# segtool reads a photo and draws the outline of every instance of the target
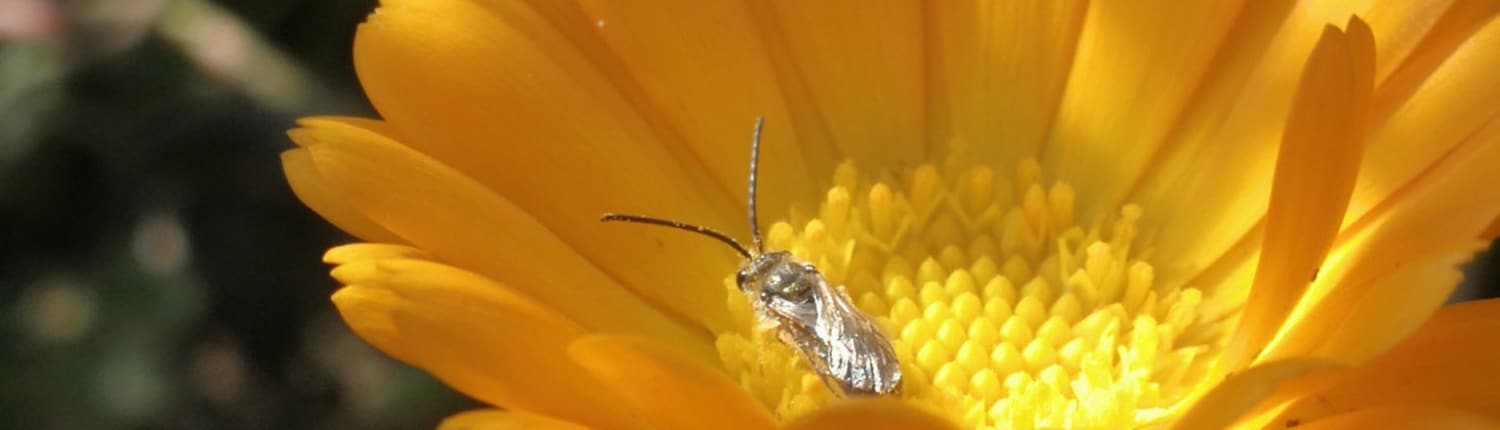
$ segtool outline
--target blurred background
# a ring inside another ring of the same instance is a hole
[[[374,6],[374,0],[0,0],[0,429],[217,429],[310,428],[429,429],[445,415],[475,406],[422,373],[385,358],[353,336],[339,320],[327,298],[336,287],[319,258],[327,247],[351,240],[302,207],[284,182],[277,154],[292,146],[284,134],[298,116],[317,114],[374,115],[361,93],[352,67],[351,48],[355,27]],[[1476,259],[1456,300],[1496,295],[1498,257],[1492,252]]]
[[[388,359],[352,335],[335,314],[328,298],[335,286],[320,258],[326,247],[351,240],[302,206],[291,193],[280,170],[279,153],[292,145],[284,134],[298,116],[335,113],[373,117],[353,74],[351,48],[355,27],[375,5],[373,0],[0,0],[0,429],[312,429],[429,429],[445,415],[474,406],[422,373]]]

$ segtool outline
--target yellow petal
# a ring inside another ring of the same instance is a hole
[[[1423,259],[1408,260],[1393,271],[1365,285],[1342,285],[1350,290],[1365,289],[1363,293],[1352,291],[1331,300],[1320,301],[1312,315],[1303,320],[1309,324],[1292,326],[1286,329],[1291,336],[1314,334],[1310,326],[1319,326],[1316,334],[1324,337],[1312,352],[1297,351],[1295,346],[1270,351],[1272,359],[1277,356],[1310,355],[1350,363],[1358,363],[1394,345],[1418,326],[1449,297],[1462,278],[1458,267],[1471,259],[1472,254],[1483,247],[1477,242],[1450,253]]]
[[[1272,17],[1281,12],[1276,2],[1259,2],[1245,9],[1223,51],[1237,54],[1218,57],[1208,83],[1199,89],[1192,104],[1149,174],[1129,200],[1152,210],[1143,227],[1171,225],[1156,239],[1158,268],[1159,282],[1177,286],[1222,255],[1224,249],[1239,240],[1262,217],[1269,188],[1269,173],[1275,158],[1274,144],[1287,114],[1300,69],[1324,22],[1341,21],[1353,14],[1369,17],[1378,53],[1376,82],[1381,82],[1373,100],[1377,112],[1395,101],[1393,87],[1412,87],[1410,83],[1397,85],[1397,81],[1423,82],[1460,42],[1474,32],[1475,23],[1486,23],[1496,5],[1491,2],[1437,2],[1300,2],[1279,24]],[[1258,25],[1248,25],[1259,19],[1280,25],[1280,30],[1262,57],[1256,57]],[[1360,199],[1382,198],[1394,190],[1387,188],[1371,189],[1364,198],[1357,194],[1346,224],[1368,205]],[[1217,196],[1211,204],[1184,196]],[[1246,62],[1251,70],[1249,79],[1242,78]],[[1466,103],[1472,108],[1486,108],[1486,103]]]
[[[826,430],[849,429],[879,430],[884,429],[896,430],[907,429],[913,430],[924,429],[958,429],[956,425],[942,417],[906,402],[894,399],[883,398],[879,399],[855,399],[843,401],[829,405],[808,416],[787,425],[788,430]]]
[[[1260,260],[1240,324],[1226,349],[1226,370],[1236,370],[1258,354],[1301,297],[1335,238],[1350,195],[1363,149],[1363,121],[1369,89],[1372,64],[1361,61],[1362,56],[1351,38],[1370,37],[1360,25],[1351,25],[1349,38],[1329,25],[1308,63],[1282,143],[1273,184]]]
[[[1272,421],[1294,402],[1302,397],[1305,393],[1325,388],[1336,382],[1350,372],[1352,368],[1328,366],[1314,369],[1295,377],[1283,380],[1277,384],[1273,393],[1267,396],[1254,407],[1240,417],[1231,428],[1237,429],[1261,429],[1270,426]]]
[[[669,207],[699,218],[735,214],[734,203],[690,155],[664,147],[657,133],[607,79],[537,12],[518,2],[477,2],[464,0],[386,1],[356,33],[355,65],[365,90],[378,111],[413,146],[501,191],[528,208],[544,208],[558,193],[593,200],[626,200],[641,207]],[[599,210],[590,210],[581,219],[592,221]],[[547,178],[549,187],[537,189],[538,178]]]
[[[1207,316],[1206,320],[1231,320],[1239,316],[1249,295],[1250,286],[1253,282],[1260,256],[1260,251],[1265,226],[1263,222],[1255,225],[1242,239],[1227,250],[1211,265],[1186,280],[1184,285],[1224,286],[1210,289],[1205,296],[1202,306],[1202,314]]]
[[[1293,428],[1300,430],[1347,430],[1378,429],[1470,430],[1493,429],[1500,428],[1500,423],[1490,418],[1458,410],[1433,407],[1402,405],[1382,408],[1363,409],[1304,424],[1296,421],[1287,421],[1272,425],[1272,429]]]
[[[329,189],[320,176],[308,151],[304,149],[295,149],[281,153],[284,174],[295,195],[306,205],[320,216],[340,229],[360,239],[377,242],[396,243],[405,242],[400,237],[382,227],[363,214],[346,199]],[[298,141],[298,134],[292,133],[293,139]]]
[[[723,229],[745,225],[743,185],[725,189],[693,154],[665,144],[661,133],[640,117],[636,102],[627,100],[567,38],[524,3],[436,0],[387,2],[358,30],[355,49],[356,69],[373,104],[407,144],[496,191],[554,234],[619,282],[712,329],[728,328],[722,289],[715,287],[736,267],[734,253],[714,242],[679,232],[601,224],[597,219],[605,212],[645,213]],[[747,146],[753,118],[746,117],[735,134],[715,138]]]
[[[678,352],[642,339],[622,336],[600,335],[577,340],[568,348],[571,358],[627,402],[642,419],[657,428],[670,429],[716,428],[721,429],[770,429],[775,427],[769,412],[735,383],[720,373],[683,356]]]
[[[358,243],[339,246],[329,249],[324,255],[323,262],[331,264],[345,264],[360,261],[390,259],[411,259],[426,260],[430,259],[430,255],[419,249],[402,245],[367,243]]]
[[[518,208],[471,180],[445,166],[377,134],[338,123],[309,123],[303,134],[327,134],[322,143],[304,148],[311,154],[325,186],[351,202],[380,225],[440,259],[477,272],[517,288],[533,298],[594,330],[628,331],[660,337],[706,357],[713,357],[710,344],[701,333],[673,320],[623,288]],[[723,310],[722,300],[714,306],[700,311],[705,314]]]
[[[1479,414],[1492,419],[1500,419],[1500,396],[1494,395],[1495,387],[1500,385],[1500,344],[1500,301],[1492,299],[1453,305],[1443,308],[1401,344],[1351,372],[1327,388],[1309,392],[1271,423],[1282,423],[1293,420],[1304,423],[1352,410],[1409,405],[1429,405],[1453,408]]]
[[[1219,262],[1231,246],[1244,242],[1251,229],[1264,219],[1278,148],[1303,69],[1326,23],[1348,21],[1351,13],[1364,7],[1353,2],[1259,2],[1246,5],[1220,52],[1234,54],[1218,56],[1147,173],[1127,200],[1149,209],[1141,230],[1161,230],[1154,243],[1159,284],[1180,285],[1200,271]],[[1210,289],[1208,294],[1243,293],[1243,289]]]
[[[1051,127],[1073,57],[1088,2],[1033,0],[1028,1],[979,2],[943,1],[929,3],[932,16],[928,22],[931,67],[932,123],[935,138],[957,138],[965,142],[968,153],[981,161],[1011,169],[1023,157],[1035,157]]]
[[[863,166],[893,166],[910,165],[921,160],[927,152],[927,106],[923,11],[921,2],[910,0],[892,0],[877,2],[847,0],[804,2],[751,2],[752,10],[764,35],[793,115],[794,126],[800,129],[821,128],[841,153]],[[799,105],[816,110],[803,114],[795,112]],[[810,125],[801,122],[815,119]]]
[[[795,201],[807,207],[817,203],[817,178],[825,184],[839,156],[828,140],[794,127],[784,91],[746,4],[739,2],[715,2],[668,0],[628,4],[596,0],[580,2],[589,32],[609,54],[589,57],[603,69],[618,68],[623,80],[616,79],[616,86],[642,100],[648,117],[656,119],[673,144],[692,152],[733,196],[742,196],[746,181],[747,156],[754,117],[767,116],[761,156],[759,192],[762,208],[785,208]],[[735,233],[745,231],[743,218],[733,225]],[[767,215],[784,216],[780,211]]]
[[[343,318],[360,337],[395,358],[428,371],[452,387],[483,402],[511,409],[531,411],[590,425],[633,427],[633,423],[618,406],[618,398],[600,390],[565,356],[565,345],[586,333],[582,327],[500,285],[473,274],[434,263],[409,260],[386,260],[355,263],[341,267],[343,279],[360,282],[339,290],[332,298]]]
[[[1485,26],[1461,44],[1387,119],[1371,132],[1369,149],[1350,208],[1350,222],[1380,204],[1390,193],[1401,188],[1483,127],[1500,113],[1500,80],[1494,79],[1493,71],[1500,67],[1500,21],[1491,20]]]
[[[464,412],[457,414],[446,419],[438,426],[438,430],[520,430],[529,429],[552,430],[586,430],[587,428],[576,424],[547,417],[528,413],[521,411],[505,411],[489,409]]]
[[[675,0],[619,8],[614,2],[595,1],[579,4],[544,0],[527,2],[585,55],[662,135],[663,140],[692,149],[727,190],[743,189],[746,141],[725,137],[746,135],[748,118],[767,116],[767,144],[763,149],[761,194],[766,207],[784,207],[787,202],[810,204],[816,187],[804,186],[810,178],[824,176],[841,157],[826,135],[804,95],[782,83],[792,70],[774,67],[768,47],[754,25],[748,6],[737,2],[696,2]]]
[[[1155,1],[1147,2],[1092,2],[1087,13],[1061,105],[1042,159],[1047,171],[1073,180],[1075,189],[1089,193],[1080,196],[1079,219],[1091,219],[1121,199],[1144,171],[1211,63],[1240,8],[1239,2],[1195,2]],[[1148,53],[1142,53],[1141,46],[1151,47]]]
[[[300,118],[297,122],[299,126],[310,127],[320,124],[334,123],[365,130],[379,134],[393,140],[400,141],[402,138],[398,131],[388,123],[382,120],[356,117],[332,116],[312,116]],[[322,143],[325,136],[314,134],[305,134],[294,129],[288,132],[294,143],[304,147]]]
[[[1287,360],[1261,364],[1230,375],[1197,400],[1192,405],[1172,427],[1176,429],[1212,429],[1225,428],[1238,419],[1275,391],[1278,385],[1286,381],[1316,370],[1329,368],[1333,363],[1315,360]]]
[[[1309,293],[1307,308],[1299,308],[1281,339],[1267,351],[1271,357],[1314,355],[1348,363],[1358,363],[1393,345],[1417,327],[1446,300],[1460,278],[1456,267],[1494,238],[1485,231],[1500,212],[1500,175],[1500,121],[1493,121],[1486,129],[1470,138],[1424,172],[1409,185],[1389,197],[1387,205],[1370,213],[1380,215],[1349,227],[1354,236],[1341,242]]]
[[[1377,51],[1381,53],[1376,78],[1379,83],[1371,113],[1377,121],[1383,120],[1413,95],[1426,79],[1478,30],[1482,28],[1500,9],[1500,2],[1438,0],[1429,2],[1381,2],[1367,15],[1373,28],[1384,31],[1376,31]]]

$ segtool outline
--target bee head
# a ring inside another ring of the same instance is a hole
[[[810,288],[805,279],[805,273],[809,270],[806,265],[797,261],[789,252],[778,252],[764,253],[746,261],[737,274],[737,283],[742,291],[792,300],[796,300],[806,295]]]

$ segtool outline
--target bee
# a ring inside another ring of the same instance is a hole
[[[600,220],[604,222],[632,222],[686,230],[710,237],[728,245],[744,257],[735,281],[765,325],[777,329],[779,339],[797,351],[831,391],[840,396],[879,396],[900,394],[902,375],[899,361],[890,342],[869,317],[855,307],[843,288],[833,288],[814,265],[800,261],[787,251],[766,252],[759,231],[756,207],[756,182],[760,142],[764,120],[763,116],[756,121],[751,147],[748,200],[749,218],[754,250],[750,250],[728,235],[706,227],[639,215],[605,214]]]

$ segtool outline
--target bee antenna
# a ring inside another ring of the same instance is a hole
[[[759,151],[765,116],[757,117],[752,138],[748,188],[748,206],[750,226],[752,234],[753,243],[758,253],[764,253],[764,248],[758,222],[756,203],[757,175]]]
[[[742,244],[727,235],[707,227],[699,226],[676,221],[637,215],[606,213],[601,218],[601,222],[629,222],[661,226],[684,230],[707,236],[720,241],[730,246],[736,251],[747,259],[751,259],[752,255]]]

